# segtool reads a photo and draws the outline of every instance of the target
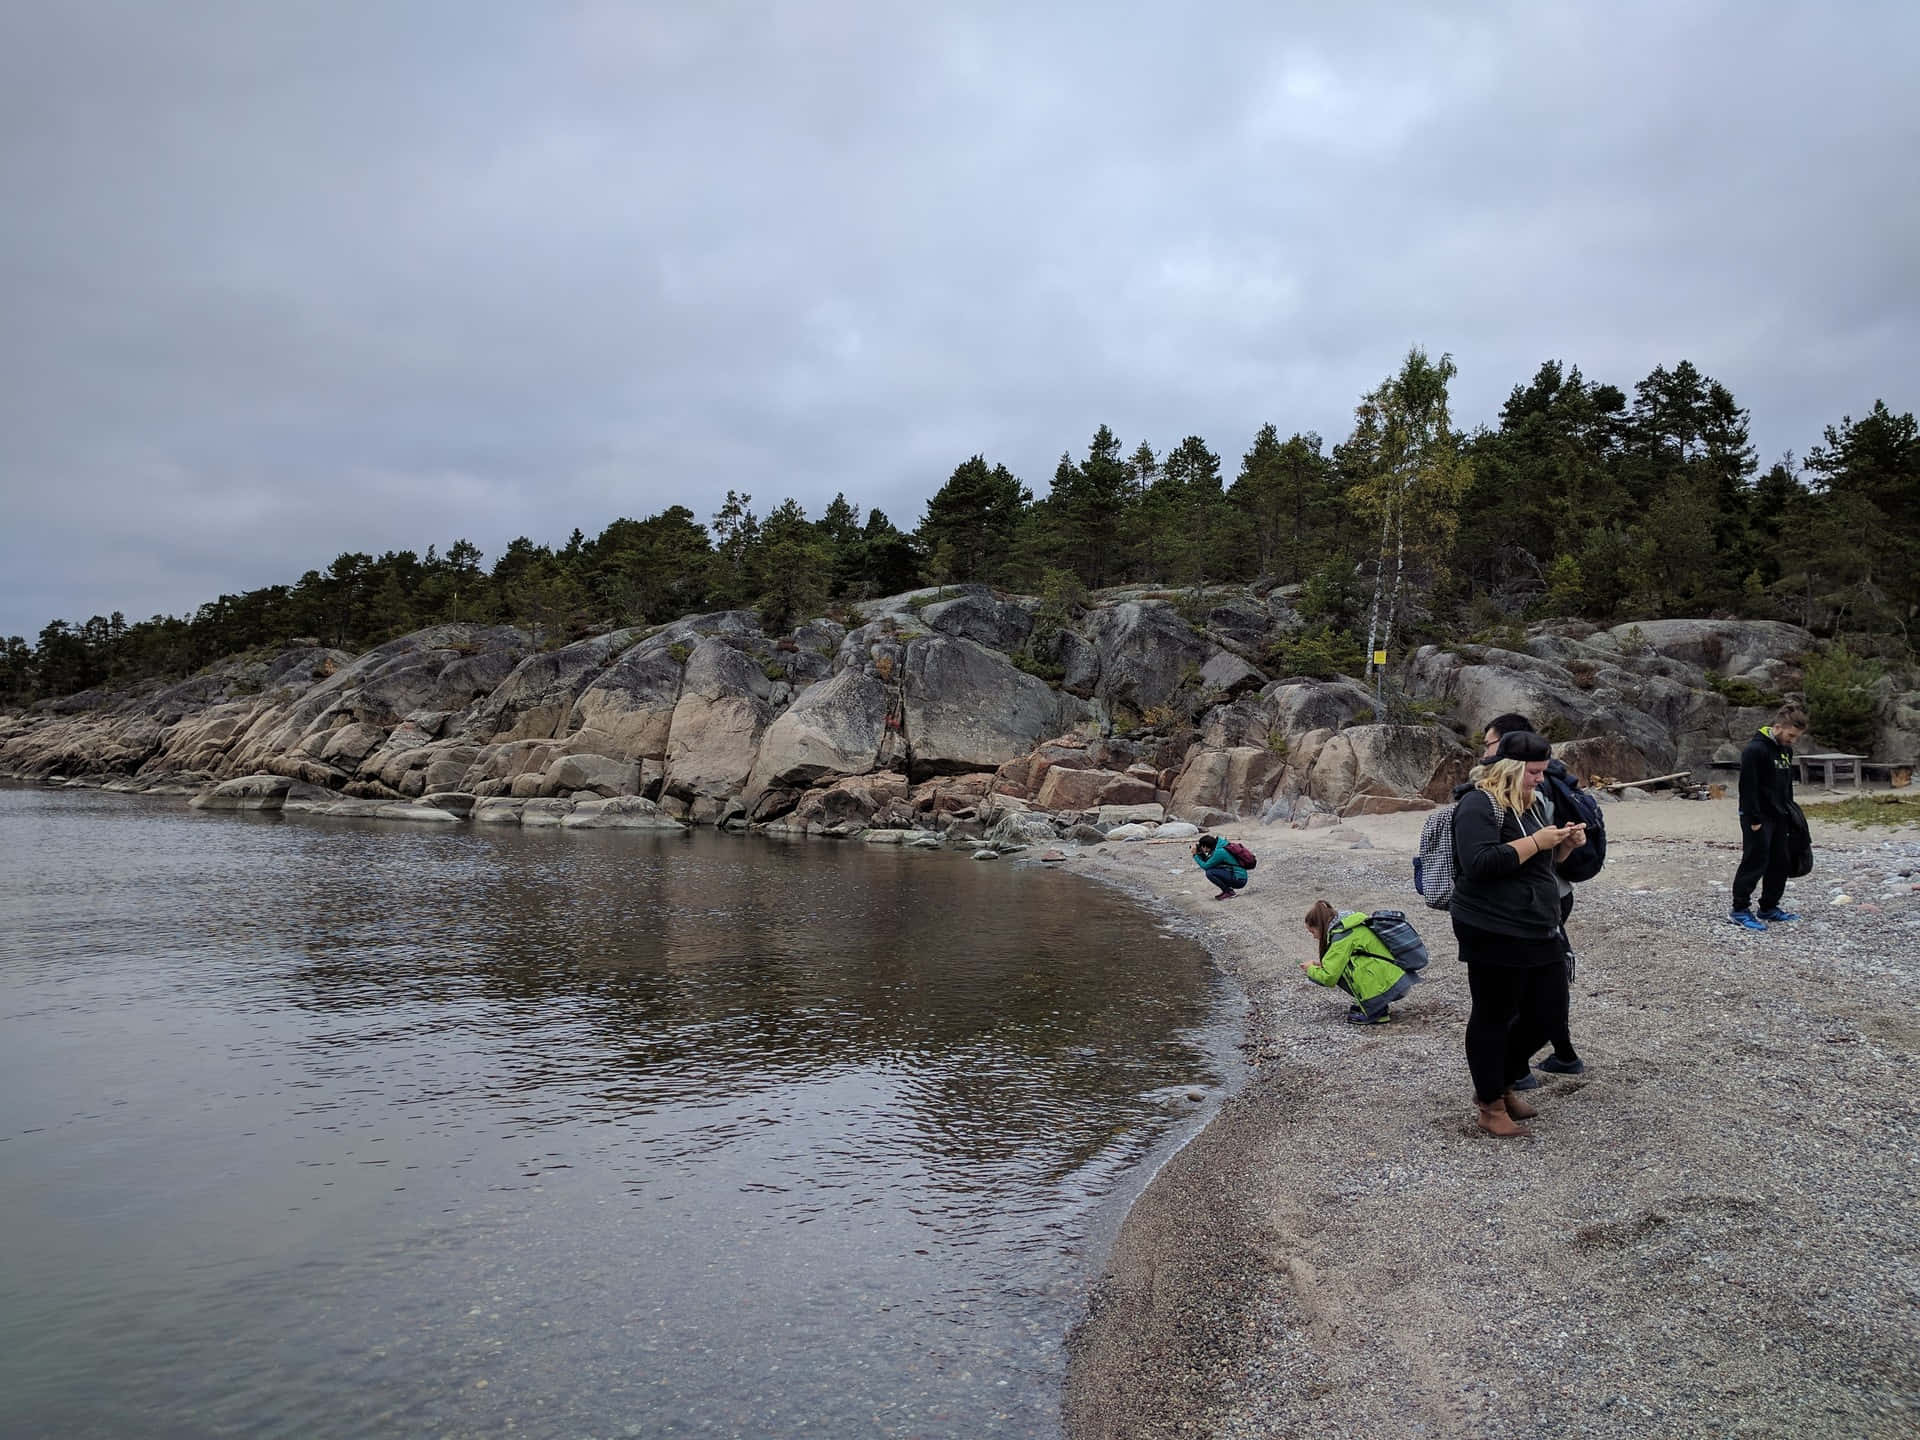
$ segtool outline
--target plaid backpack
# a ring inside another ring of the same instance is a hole
[[[1413,861],[1414,887],[1430,908],[1445,910],[1449,908],[1456,875],[1453,854],[1453,822],[1455,806],[1450,804],[1434,810],[1423,825],[1416,856]]]

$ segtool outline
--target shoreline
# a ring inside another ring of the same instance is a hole
[[[1134,1190],[1085,1277],[1085,1311],[1066,1336],[1061,1418],[1068,1439],[1206,1435],[1455,1436],[1908,1436],[1920,1421],[1920,1361],[1909,1338],[1920,1277],[1920,827],[1863,830],[1815,820],[1816,873],[1788,890],[1803,922],[1754,937],[1724,924],[1725,894],[1738,848],[1729,803],[1660,800],[1609,806],[1609,867],[1580,894],[1570,927],[1582,961],[1572,1021],[1588,1074],[1544,1079],[1532,1138],[1501,1143],[1476,1135],[1460,1043],[1468,1005],[1447,919],[1411,893],[1408,863],[1424,813],[1370,817],[1323,830],[1225,826],[1262,855],[1248,890],[1219,905],[1180,845],[1111,842],[1079,848],[1061,869],[1116,887],[1150,912],[1181,921],[1243,998],[1238,1085]],[[1310,954],[1300,915],[1321,896],[1344,907],[1405,909],[1434,952],[1426,978],[1378,1030],[1346,1026],[1344,998],[1306,983],[1296,965]]]
[[[1896,1436],[1920,1427],[1920,1362],[1910,1336],[1920,1292],[1920,1020],[1920,832],[1816,824],[1816,872],[1787,891],[1805,919],[1760,937],[1723,922],[1736,843],[1729,803],[1661,800],[1608,806],[1609,867],[1580,891],[1570,928],[1581,959],[1572,1020],[1586,1075],[1543,1078],[1530,1139],[1498,1142],[1475,1133],[1461,1041],[1469,1002],[1445,913],[1424,908],[1406,876],[1422,815],[1377,817],[1309,833],[1247,824],[1222,828],[1253,845],[1263,863],[1234,902],[1214,903],[1180,847],[1092,846],[1075,868],[1187,917],[1247,996],[1246,1083],[1150,1180],[1126,1218],[1069,1346],[1064,1414],[1069,1440],[1170,1436]],[[1344,998],[1306,983],[1296,965],[1310,953],[1300,917],[1322,895],[1342,906],[1404,909],[1431,946],[1434,962],[1389,1026],[1358,1031],[1344,1023]]]

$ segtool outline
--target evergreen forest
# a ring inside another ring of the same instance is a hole
[[[1554,360],[1512,390],[1494,422],[1466,432],[1450,413],[1453,361],[1416,350],[1357,405],[1351,434],[1337,442],[1264,424],[1235,461],[1192,434],[1160,451],[1101,426],[1081,453],[1062,453],[1044,495],[984,454],[961,459],[908,529],[839,495],[815,518],[790,498],[757,512],[750,495],[729,490],[705,520],[682,504],[551,545],[519,537],[490,560],[464,538],[420,552],[347,553],[291,582],[210,599],[190,615],[51,621],[36,637],[0,640],[0,697],[13,703],[189,674],[218,659],[306,638],[353,652],[435,622],[524,624],[552,645],[612,627],[653,625],[706,609],[754,607],[770,631],[822,614],[854,619],[860,600],[933,584],[984,583],[1071,604],[1091,590],[1138,583],[1182,591],[1230,581],[1301,586],[1294,603],[1311,624],[1276,661],[1293,673],[1333,673],[1429,639],[1510,636],[1528,619],[1579,618],[1608,623],[1673,615],[1788,619],[1864,652],[1908,660],[1920,601],[1920,435],[1914,416],[1881,403],[1825,427],[1819,444],[1760,469],[1744,411],[1727,388],[1688,362],[1657,368],[1627,391]]]

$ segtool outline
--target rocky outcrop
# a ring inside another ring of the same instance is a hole
[[[674,642],[655,637],[624,652],[582,690],[569,713],[567,731],[580,751],[628,760],[656,759],[664,761],[675,708],[680,698],[684,664],[674,653]]]
[[[758,753],[761,737],[772,717],[768,680],[758,664],[723,638],[701,639],[688,660],[680,696],[671,719],[664,782],[665,794],[684,804],[695,822],[718,820],[745,810],[740,800]]]
[[[1278,753],[1266,747],[1241,747],[1200,751],[1188,761],[1173,790],[1170,808],[1175,815],[1206,825],[1259,814],[1286,772],[1286,763]]]
[[[907,742],[914,776],[989,769],[1026,752],[1079,717],[1081,707],[1039,679],[1015,668],[1006,657],[972,641],[933,635],[907,644],[902,691]]]
[[[924,606],[919,617],[933,632],[953,638],[968,640],[993,650],[1012,652],[1024,645],[1033,628],[1033,618],[1026,608],[1012,601],[996,599],[985,587],[977,587],[955,599]]]
[[[1170,700],[1192,670],[1197,673],[1212,657],[1217,647],[1193,627],[1169,604],[1158,601],[1128,601],[1095,611],[1087,621],[1087,636],[1098,656],[1099,674],[1093,692],[1098,698],[1143,712]]]
[[[1302,622],[1287,591],[1224,587],[1171,604],[1163,592],[1111,591],[1069,620],[1031,598],[970,586],[916,591],[867,603],[852,629],[823,617],[771,635],[745,610],[690,616],[650,632],[615,631],[547,650],[519,629],[469,625],[435,626],[354,656],[306,644],[267,658],[237,658],[177,684],[68,696],[0,719],[0,774],[184,793],[207,789],[204,807],[284,804],[322,814],[449,823],[421,811],[491,823],[649,827],[700,821],[839,835],[877,827],[921,836],[1090,838],[1119,826],[1306,815],[1311,822],[1441,800],[1472,759],[1471,738],[1497,712],[1527,713],[1580,775],[1629,779],[1730,761],[1782,694],[1791,693],[1813,637],[1781,623],[1680,620],[1617,626],[1538,625],[1513,649],[1466,643],[1423,647],[1393,672],[1381,698],[1354,679],[1267,678],[1260,665],[1273,640]],[[1877,689],[1878,759],[1909,759],[1920,737],[1920,696],[1897,671]]]
[[[1305,793],[1323,807],[1338,810],[1360,795],[1417,796],[1436,801],[1446,800],[1474,763],[1474,754],[1444,729],[1428,726],[1394,725],[1361,725],[1337,733],[1320,748],[1306,777]]]
[[[744,789],[743,803],[754,820],[770,819],[791,809],[801,792],[823,779],[866,773],[876,767],[888,718],[889,698],[886,686],[862,669],[849,669],[802,692],[798,699],[767,727]]]

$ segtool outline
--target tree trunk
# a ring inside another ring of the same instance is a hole
[[[1365,675],[1370,678],[1374,672],[1375,641],[1379,631],[1381,604],[1386,574],[1387,543],[1394,506],[1393,500],[1389,499],[1383,510],[1381,537],[1377,553],[1376,574],[1369,621]]]

